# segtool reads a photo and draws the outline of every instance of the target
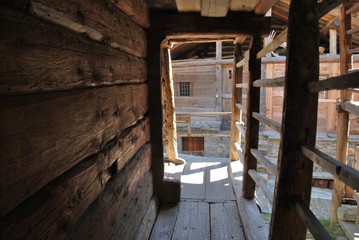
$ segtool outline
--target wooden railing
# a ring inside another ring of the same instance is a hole
[[[272,221],[269,235],[271,239],[284,239],[289,237],[289,232],[292,239],[304,239],[307,227],[316,239],[332,239],[328,233],[309,208],[313,163],[317,164],[330,173],[339,181],[346,184],[354,189],[359,190],[359,172],[346,164],[342,156],[347,154],[347,148],[342,146],[347,145],[348,133],[348,113],[359,115],[359,103],[351,101],[350,92],[359,87],[359,71],[354,71],[347,73],[349,55],[357,50],[351,48],[348,44],[347,34],[358,32],[359,28],[348,30],[345,14],[346,10],[353,13],[354,9],[348,10],[348,4],[342,4],[340,22],[345,24],[341,26],[341,61],[342,75],[319,81],[319,59],[318,46],[313,43],[316,37],[315,32],[319,35],[316,21],[322,16],[338,5],[342,1],[323,1],[319,3],[314,3],[309,0],[291,0],[297,10],[302,7],[301,13],[309,22],[298,22],[299,17],[290,19],[288,29],[270,44],[258,51],[259,42],[254,35],[249,57],[235,56],[234,68],[238,74],[242,74],[244,65],[249,64],[250,76],[247,83],[242,82],[242,76],[235,76],[233,87],[233,103],[231,137],[231,149],[237,153],[231,155],[231,159],[236,161],[236,155],[243,163],[243,197],[249,199],[253,198],[254,184],[259,187],[273,207]],[[341,100],[339,104],[339,114],[338,135],[339,152],[336,159],[322,152],[315,148],[317,112],[318,99],[318,92],[333,89],[341,89]],[[259,59],[283,43],[287,34],[291,42],[288,46],[287,52],[298,55],[287,60],[287,76],[271,79],[261,79],[258,73],[256,57]],[[258,95],[260,87],[285,87],[286,94],[284,99],[283,120],[283,126],[279,123],[259,112],[259,99]],[[258,127],[260,122],[282,134],[279,162],[279,167],[258,150]],[[277,176],[274,197],[256,170],[258,160],[269,172]],[[241,102],[242,88],[246,88],[248,97],[246,103]],[[307,69],[303,61],[311,62],[311,69]],[[298,51],[299,46],[305,46],[302,41],[307,41],[308,48],[302,48]],[[242,123],[242,114],[247,114],[247,121]],[[244,144],[240,143],[244,135]],[[313,3],[313,8],[307,8]],[[290,81],[290,86],[284,86]],[[342,112],[347,116],[341,117]],[[305,15],[305,8],[309,11]],[[337,194],[342,195],[342,190]],[[355,5],[357,11],[359,6]]]
[[[192,117],[209,117],[226,116],[230,116],[231,114],[231,112],[179,112],[177,113],[176,114],[176,122],[179,123],[186,123],[187,125],[187,134],[189,135],[193,135],[191,123],[192,119]],[[225,134],[226,136],[229,134]],[[213,133],[210,134],[213,135]]]

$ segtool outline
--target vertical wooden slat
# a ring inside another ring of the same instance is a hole
[[[165,142],[166,144],[167,160],[172,162],[176,164],[182,164],[185,162],[178,158],[177,141],[177,136],[176,121],[175,110],[174,89],[172,75],[172,71],[170,51],[167,47],[161,47],[161,74],[162,96],[163,100],[162,100],[164,111]]]
[[[305,145],[314,146],[316,137],[317,109],[318,93],[309,93],[305,86],[312,81],[318,81],[319,75],[319,36],[318,21],[314,20],[305,20],[307,15],[313,8],[317,1],[311,0],[292,0],[289,14],[287,59],[286,66],[286,82],[284,90],[284,101],[281,138],[278,163],[278,172],[276,178],[276,184],[269,239],[273,240],[282,239],[289,239],[294,240],[305,239],[306,233],[306,226],[295,211],[294,204],[296,198],[300,198],[305,205],[309,206],[310,199],[313,164],[310,160],[300,153],[300,146]]]
[[[230,147],[230,160],[239,160],[239,156],[237,151],[235,147],[234,146],[234,142],[238,142],[240,144],[241,141],[240,134],[236,126],[236,121],[241,122],[241,111],[236,107],[236,103],[242,103],[242,88],[236,88],[236,84],[238,84],[242,83],[243,79],[243,67],[238,68],[236,67],[236,63],[240,61],[242,57],[242,53],[241,44],[237,43],[235,44],[234,59],[233,69],[232,78],[233,78],[232,83],[232,107],[231,124]]]
[[[216,91],[216,111],[219,112],[223,111],[223,98],[222,100],[223,88],[222,70],[222,66],[217,64],[215,69],[216,71],[216,85],[215,83]],[[221,41],[217,41],[216,44],[216,59],[220,60],[221,58],[222,60],[222,43]],[[216,116],[217,120],[221,120],[223,118],[220,116]]]
[[[347,73],[347,70],[351,68],[351,54],[347,52],[351,47],[351,36],[345,32],[351,28],[351,15],[346,15],[346,11],[350,8],[350,3],[345,3],[340,6],[339,22],[340,20],[339,30],[340,40],[339,44],[340,50],[340,74],[342,75]],[[337,141],[336,158],[340,161],[344,163],[347,161],[348,142],[349,130],[349,116],[348,112],[344,111],[340,111],[338,114]],[[337,209],[341,206],[343,195],[344,188],[344,184],[338,178],[334,178],[331,207],[330,216],[330,223],[338,223],[337,214]],[[341,102],[352,99],[352,92],[345,90],[340,90],[340,98]]]
[[[259,112],[260,104],[260,88],[253,87],[253,82],[261,77],[261,59],[256,59],[257,53],[262,49],[262,40],[260,35],[254,35],[253,40],[252,47],[250,51],[249,67],[249,71],[247,103],[247,109],[246,116],[247,114],[246,131],[244,153],[243,180],[242,190],[243,192],[243,197],[247,199],[251,199],[254,197],[255,187],[255,183],[247,171],[251,169],[256,169],[257,165],[257,161],[255,157],[249,152],[251,148],[258,149],[259,125],[258,120],[252,117],[252,112]]]

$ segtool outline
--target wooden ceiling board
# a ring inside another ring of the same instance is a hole
[[[197,12],[201,10],[201,0],[176,0],[176,2],[177,8],[179,12],[188,12],[197,11]]]
[[[201,16],[210,17],[224,17],[226,16],[229,9],[229,6],[230,0],[201,0]]]
[[[233,11],[252,11],[255,7],[259,1],[260,0],[231,0],[230,3],[230,10]]]

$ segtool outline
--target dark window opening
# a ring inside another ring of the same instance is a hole
[[[191,96],[191,91],[190,82],[180,82],[179,85],[179,92],[180,94],[178,95],[183,96]]]

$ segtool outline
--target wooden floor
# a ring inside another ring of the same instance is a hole
[[[236,239],[240,240],[245,239],[238,211],[236,199],[231,182],[228,176],[228,159],[220,159],[191,156],[186,155],[185,158],[187,162],[185,166],[176,166],[172,164],[166,164],[165,169],[165,176],[168,178],[181,179],[181,202],[177,205],[173,206],[169,205],[162,206],[150,238],[154,240],[168,240],[172,239],[181,240],[202,240],[211,239],[215,240]]]

